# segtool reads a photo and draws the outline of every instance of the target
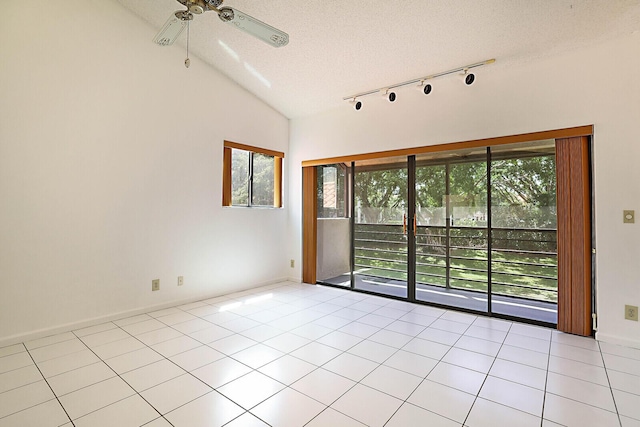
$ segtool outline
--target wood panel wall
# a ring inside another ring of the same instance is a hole
[[[313,166],[302,168],[303,206],[303,252],[302,279],[304,283],[316,284],[317,250],[317,168]]]
[[[557,196],[558,278],[558,330],[569,333],[586,336],[592,335],[591,236],[590,164],[589,159],[589,136],[556,139]]]

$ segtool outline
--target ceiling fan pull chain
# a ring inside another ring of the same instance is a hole
[[[187,21],[187,45],[186,56],[187,56],[184,63],[186,68],[189,68],[190,64],[189,53],[189,49],[190,29],[190,21]]]

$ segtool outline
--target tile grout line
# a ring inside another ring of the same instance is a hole
[[[103,359],[94,352],[87,344],[82,341],[82,338],[78,337],[96,357],[103,363],[120,379],[131,388],[132,391],[141,398],[160,415],[163,419],[165,417],[152,405],[117,372]],[[79,419],[93,413],[112,405],[129,398],[134,395],[130,395],[118,400],[107,405],[85,414],[78,418]],[[120,326],[116,325],[117,328],[128,334],[133,337],[133,336],[121,328]],[[103,382],[108,380],[104,380],[94,383],[96,384]],[[169,424],[173,426],[169,421],[165,419]],[[75,332],[73,332],[75,336]]]
[[[82,342],[86,349],[90,351],[103,363],[119,378],[124,382],[138,395],[157,412],[160,416],[162,418],[169,422],[162,414],[160,414],[158,410],[152,405],[139,393],[119,374],[106,362],[106,360],[97,355],[94,350],[87,345],[82,339],[83,338],[78,336],[74,331],[68,331],[75,337],[68,340],[62,341],[41,346],[36,348],[42,348],[51,345],[57,344],[63,342],[70,341],[74,339],[77,339]],[[142,343],[145,347],[149,348],[157,353],[165,359],[168,360],[175,365],[182,369],[196,379],[204,384],[208,387],[212,388],[212,391],[218,391],[211,387],[203,381],[196,377],[188,371],[176,364],[168,358],[158,352],[146,344],[142,342],[135,336],[131,334],[125,330],[120,326],[114,323],[115,326],[115,327],[106,331],[99,331],[92,334],[88,334],[87,336],[93,335],[98,333],[105,332],[115,329],[120,329],[131,337]],[[65,412],[71,423],[75,426],[75,424],[60,401],[58,396],[53,390],[47,380],[44,376],[40,370],[40,368],[33,358],[30,352],[23,343],[19,343],[22,344],[33,363],[39,371],[43,379],[47,384],[51,390],[54,396],[61,406]],[[83,415],[81,418],[85,416],[107,407],[113,404],[117,403],[132,396],[127,396],[126,398],[120,399],[105,406],[97,409],[88,413]],[[106,381],[107,380],[102,380],[88,386],[80,388],[85,388],[90,386],[96,384]],[[65,355],[46,360],[53,360],[62,357],[68,356],[69,355]],[[110,342],[101,344],[101,345],[106,345],[120,340],[116,340]],[[191,401],[179,406],[178,408],[174,408],[172,411],[191,402]],[[138,350],[134,350],[129,352],[123,353],[122,355],[126,354],[131,353]],[[78,367],[67,372],[71,372],[82,367]],[[180,306],[173,306],[184,312],[187,312],[177,307]],[[23,409],[26,410],[38,405],[31,406],[33,407]],[[188,335],[181,332],[177,331],[186,336]],[[168,327],[172,326],[164,324]],[[104,322],[107,323],[112,323],[114,322]],[[66,373],[65,371],[64,373],[58,374],[59,375]],[[139,321],[134,323],[140,323]],[[79,350],[80,352],[85,350]],[[75,352],[69,354],[75,354]],[[144,319],[140,322],[145,321]],[[151,320],[150,318],[146,320]],[[47,338],[46,336],[42,338]],[[127,339],[126,337],[122,339]],[[147,364],[143,366],[148,366]],[[22,412],[21,410],[17,412]],[[119,355],[114,357],[121,356]],[[198,396],[198,398],[200,397],[202,396]],[[9,416],[13,414],[9,414]],[[148,313],[143,313],[146,314]],[[152,318],[155,319],[157,318]],[[207,344],[202,344],[205,345]],[[85,365],[88,366],[90,365]],[[73,390],[76,391],[78,390]],[[209,393],[204,393],[207,394]]]
[[[545,417],[544,419],[545,412],[547,392],[547,386],[548,382],[550,365],[551,357],[551,346],[553,339],[553,332],[552,332],[550,341],[549,346],[549,352],[547,356],[547,363],[545,375],[545,382],[543,394],[542,410],[541,417],[541,427],[542,427]]]
[[[379,392],[391,397],[395,399],[401,400],[396,397],[385,392],[368,386],[361,382],[370,375],[374,371],[384,364],[384,362],[388,360],[400,351],[404,346],[399,348],[393,347],[396,351],[385,359],[384,361],[379,363],[375,361],[371,362],[379,364],[378,366],[371,371],[358,381],[354,381],[350,378],[344,376],[338,373],[328,370],[327,371],[346,379],[355,383],[346,390],[331,403],[332,404],[326,405],[325,409],[319,413],[305,424],[306,425],[313,421],[313,419],[317,418],[320,414],[324,412],[329,408],[347,417],[356,420],[357,422],[361,422],[337,409],[331,406],[359,384],[363,386]],[[383,330],[387,330],[386,327],[379,327],[367,324],[366,325],[379,328],[377,329],[379,330],[371,334],[368,337],[364,338],[357,336],[356,337],[361,339],[361,341],[346,349],[347,350],[336,349],[342,351],[342,353],[327,361],[322,365],[318,366],[315,370],[309,373],[303,377],[297,380],[298,381],[305,377],[309,375],[316,370],[320,368],[341,355],[347,353],[351,349],[358,345],[377,333]],[[362,324],[358,320],[370,314],[373,314],[377,309],[371,312],[367,312],[360,317],[356,319],[345,319],[351,321],[343,326],[330,332],[326,336],[334,332],[340,332],[339,328],[341,329],[349,325],[357,322]],[[417,389],[424,379],[423,379],[415,388],[409,395],[391,415],[389,419],[385,421],[385,425],[404,404],[411,395]],[[300,392],[304,395],[312,399],[318,401],[312,397]],[[399,320],[399,319],[393,319],[395,320],[387,325],[387,326]],[[439,319],[446,311],[436,318],[434,319]],[[412,336],[412,340],[418,337],[416,335]],[[349,354],[356,357],[361,357],[351,353]],[[405,315],[409,313],[414,310],[411,310],[407,312],[406,311]],[[322,337],[316,339],[311,342],[315,342]],[[423,330],[424,331],[429,326],[425,326]],[[349,335],[352,335],[347,332],[342,332]],[[363,357],[363,359],[371,361],[371,360]],[[374,341],[370,341],[374,343],[381,344]],[[385,304],[384,306],[380,306],[380,308],[387,306]],[[367,298],[363,298],[360,302]],[[333,313],[328,313],[327,316],[331,314]],[[326,345],[326,344],[319,343],[319,344]],[[292,389],[296,392],[298,390]],[[341,309],[347,308],[346,306]],[[386,317],[385,315],[381,317]],[[394,330],[390,332],[395,332]],[[388,368],[395,369],[390,367]],[[334,347],[328,346],[334,348]]]
[[[500,348],[493,359],[493,361],[487,372],[483,381],[475,396],[472,404],[467,413],[463,422],[461,423],[463,427],[466,423],[472,410],[475,405],[481,391],[489,376],[489,374],[498,357],[499,352],[505,344],[504,344],[514,323],[510,322],[509,328],[506,332],[505,339],[500,343]],[[515,407],[511,409],[516,409]],[[493,402],[496,403],[498,402]]]
[[[66,409],[55,392],[54,391],[46,377],[43,374],[30,352],[22,342],[23,346],[24,345],[25,349],[29,355],[29,356],[32,360],[34,365],[35,365],[43,379],[51,391],[58,403],[65,413],[72,425],[72,426],[76,427],[74,422],[71,418]],[[36,406],[38,405],[33,405]]]
[[[622,427],[622,421],[620,412],[619,412],[615,397],[609,376],[609,374],[606,366],[606,362],[602,353],[602,350],[599,342],[596,342],[600,351],[600,355],[602,359],[604,369],[612,399],[617,416],[621,427]]]
[[[272,378],[267,375],[267,376],[275,381],[279,382],[285,386],[285,388],[289,388],[298,393],[300,393],[305,396],[326,406],[325,409],[324,409],[308,422],[307,424],[329,408],[333,409],[333,410],[353,419],[353,418],[348,415],[341,412],[336,409],[330,406],[334,403],[347,393],[357,385],[360,384],[362,380],[356,382],[354,381],[354,384],[348,389],[334,400],[332,404],[326,405],[323,403],[318,401],[314,398],[303,393],[297,390],[292,388],[291,385],[289,385],[282,383],[276,379]],[[348,352],[348,350],[354,347],[364,341],[368,339],[357,336],[356,337],[361,339],[360,342],[359,342],[344,350],[329,346],[327,346],[341,351],[341,353],[332,358],[328,360],[320,366],[316,365],[316,368],[302,377],[293,382],[295,382],[299,381],[309,375],[336,358],[343,354]],[[321,337],[319,337],[313,340],[310,340],[310,342],[305,344],[306,345],[310,344],[312,342],[317,342],[317,343],[323,345],[327,345],[325,344],[320,343],[317,341],[321,338],[334,332],[342,332],[340,331],[338,330],[350,324],[357,322],[357,320],[369,314],[371,314],[374,312],[362,312],[366,314],[357,319],[352,319],[344,318],[342,319],[349,320],[349,323],[346,324],[337,329],[335,328],[330,332],[329,332]],[[342,308],[330,313],[326,313],[322,316],[316,319],[307,322],[297,327],[301,327],[306,325],[311,324],[317,320],[328,316],[347,307],[348,306],[342,306]],[[297,348],[288,353],[285,353],[280,357],[274,360],[274,361],[279,359],[287,355],[291,355],[291,357],[296,357],[289,354],[294,351],[295,351],[300,348],[304,347],[304,345],[302,346]],[[274,396],[275,394],[273,395],[268,397],[251,408],[252,409],[258,406],[264,402],[265,401]],[[349,378],[345,377],[340,374],[336,373],[332,371],[327,371],[342,377],[350,381],[353,381]],[[331,299],[320,302],[315,305],[319,305],[323,303],[327,303],[333,299],[337,298],[339,297],[336,297]],[[259,368],[260,368],[267,365],[268,364],[274,362],[272,361],[263,365],[256,369],[252,370],[257,371],[260,373]],[[291,330],[287,331],[284,331],[283,334],[277,335],[279,336],[284,334],[285,333],[291,333],[295,335],[297,335],[295,333],[291,332]],[[382,328],[378,327],[378,331],[370,335],[369,336],[369,337],[380,331],[384,329],[385,328]],[[395,352],[392,354],[394,354],[398,352],[401,348],[397,348]],[[248,412],[255,416],[259,418],[249,410],[246,412]],[[387,359],[393,356],[394,355],[391,355],[386,359],[384,360],[389,360]],[[378,367],[382,365],[383,362],[378,364]],[[384,305],[379,307],[381,308],[386,306],[387,304]],[[362,299],[357,302],[361,302],[363,299],[367,299],[365,298]],[[345,332],[342,333],[344,333],[348,335],[352,335]],[[359,357],[350,353],[349,353],[349,354],[357,357]],[[304,310],[304,309],[304,308],[298,311],[299,312]],[[362,384],[363,386],[367,387],[369,387],[363,384]],[[227,356],[232,358],[232,355]],[[376,364],[378,362],[372,361]],[[395,398],[395,396],[393,396],[389,395],[390,396]],[[397,319],[393,320],[397,322]],[[238,353],[244,350],[240,350]],[[389,394],[382,392],[383,393],[388,395]],[[314,306],[310,306],[309,308],[313,307]],[[298,312],[294,312],[293,314],[297,313]],[[374,325],[370,325],[368,326],[372,326]],[[365,360],[369,360],[367,359],[365,358]],[[368,374],[364,377],[368,376]],[[336,316],[339,317],[341,316]],[[302,337],[305,338],[307,337]],[[264,344],[267,345],[269,344]],[[247,375],[249,374],[244,374]]]
[[[424,377],[396,410],[385,422],[384,425],[388,424],[391,420],[402,407],[407,403],[413,405],[412,403],[408,402],[409,399],[421,385],[425,382],[432,371],[437,367],[439,363],[447,363],[442,361],[443,359],[460,339],[473,323],[469,324],[465,330],[460,336],[453,344],[449,346],[449,348],[445,354],[441,358],[437,360],[437,362],[434,366]],[[447,320],[441,317],[450,310],[446,310],[437,317],[436,317],[434,321],[430,323],[430,325],[425,328],[421,333],[427,330],[434,323],[438,320],[442,319],[443,320]],[[421,408],[423,409],[440,416],[447,419],[451,419],[441,414],[438,414],[425,408]],[[418,338],[417,334],[414,338]],[[443,330],[446,332],[451,332],[449,331]],[[429,339],[425,341],[430,341]],[[426,355],[422,357],[427,357]],[[458,422],[453,420],[451,421]],[[417,405],[416,406],[421,407]]]

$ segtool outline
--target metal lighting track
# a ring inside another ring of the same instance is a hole
[[[418,83],[424,83],[425,81],[439,77],[464,71],[474,68],[494,63],[496,59],[490,59],[484,61],[471,64],[456,68],[446,71],[407,81],[386,86],[376,89],[351,95],[343,98],[343,100],[351,100],[365,96],[378,93],[382,91],[389,90]]]

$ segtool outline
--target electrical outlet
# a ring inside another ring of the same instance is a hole
[[[178,283],[177,281],[178,286],[183,286],[184,284],[184,277],[182,276],[178,276]]]
[[[295,267],[295,261],[296,260],[292,259],[290,261],[290,267],[293,268]]]
[[[153,280],[152,281],[152,291],[158,291],[160,288],[160,281],[159,279],[155,279]]]
[[[635,221],[635,211],[633,210],[623,210],[623,223],[634,223]]]
[[[638,321],[638,306],[625,305],[625,319],[634,321]]]

